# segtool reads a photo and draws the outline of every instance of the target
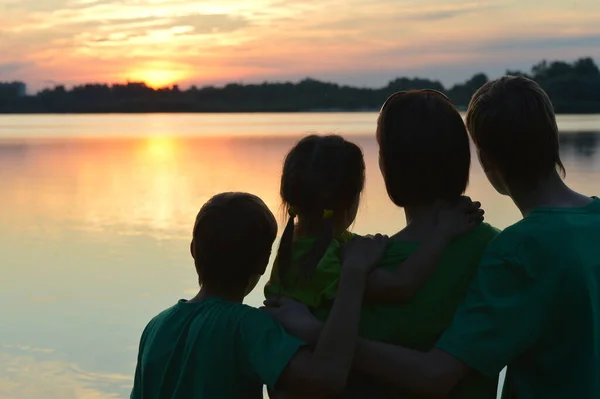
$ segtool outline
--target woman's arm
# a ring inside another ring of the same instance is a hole
[[[365,293],[365,300],[373,302],[383,302],[402,303],[413,297],[424,284],[435,270],[443,253],[452,240],[476,228],[483,220],[483,211],[479,202],[473,202],[467,197],[462,197],[458,203],[450,207],[441,205],[438,214],[438,223],[431,236],[421,244],[417,250],[394,271],[377,268],[370,274]]]
[[[394,271],[390,271],[380,268],[376,268],[369,275],[365,292],[365,300],[371,302],[384,302],[401,303],[406,301],[413,297],[435,270],[443,253],[447,247],[451,240],[443,234],[433,234],[430,239],[426,240],[415,252]]]
[[[347,251],[342,270],[339,290],[330,314],[313,351],[305,348],[297,352],[288,364],[278,379],[276,387],[281,390],[294,393],[321,394],[331,395],[341,392],[345,387],[347,378],[352,365],[358,337],[358,328],[361,306],[368,273],[372,267],[378,263],[387,246],[387,237],[378,236],[374,239],[366,238],[357,238],[347,245]]]

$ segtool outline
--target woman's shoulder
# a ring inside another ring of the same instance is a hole
[[[465,236],[465,238],[469,237],[470,238],[476,238],[476,239],[488,242],[492,241],[497,236],[501,233],[501,230],[487,223],[483,222],[476,228],[471,232]]]

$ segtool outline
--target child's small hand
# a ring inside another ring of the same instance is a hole
[[[451,240],[471,231],[484,221],[484,212],[480,202],[473,202],[468,196],[463,196],[455,203],[441,202],[438,213],[438,217],[436,231],[445,238]]]
[[[344,246],[342,251],[343,269],[349,271],[355,271],[361,273],[368,274],[381,260],[387,247],[389,241],[389,237],[379,234],[374,236],[356,237]]]

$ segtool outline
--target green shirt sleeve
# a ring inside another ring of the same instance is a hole
[[[536,246],[525,240],[513,248],[511,256],[501,255],[509,251],[495,251],[493,242],[482,260],[476,276],[463,303],[458,310],[449,329],[445,332],[437,344],[438,348],[452,355],[483,374],[496,378],[500,371],[530,347],[541,334],[551,311],[550,299],[554,290],[553,278],[544,273],[544,266],[535,255]]]
[[[269,315],[256,309],[246,314],[242,321],[239,332],[240,346],[248,374],[259,380],[269,388],[273,388],[280,375],[300,347],[305,346],[304,342],[287,333],[282,326]]]
[[[142,394],[143,383],[142,378],[142,356],[145,345],[146,339],[152,320],[144,329],[141,336],[138,351],[137,361],[135,371],[133,388],[130,394],[130,399],[141,399],[143,395]]]

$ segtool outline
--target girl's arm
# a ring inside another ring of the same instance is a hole
[[[421,244],[419,248],[394,271],[390,271],[379,268],[373,270],[369,276],[365,293],[365,300],[373,302],[383,302],[402,303],[412,298],[425,283],[435,270],[443,253],[454,238],[462,235],[474,229],[483,221],[483,211],[479,202],[473,202],[467,197],[463,197],[457,204],[450,208],[445,207],[440,210],[438,216],[438,223],[432,235]]]

